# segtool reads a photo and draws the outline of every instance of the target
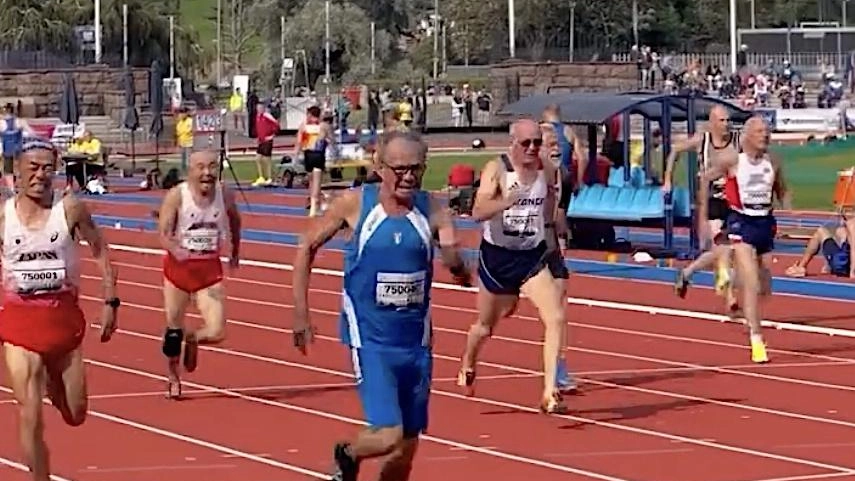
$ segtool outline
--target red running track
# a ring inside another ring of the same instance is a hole
[[[855,374],[855,354],[850,346],[829,337],[781,331],[769,332],[774,364],[759,366],[749,364],[744,333],[738,327],[683,318],[577,306],[568,307],[572,338],[568,359],[581,380],[584,394],[570,398],[573,415],[548,417],[534,413],[540,390],[540,330],[531,308],[524,304],[517,316],[504,322],[485,350],[476,398],[460,397],[453,383],[467,326],[473,316],[474,295],[439,287],[434,291],[436,328],[434,388],[431,426],[418,457],[414,480],[468,480],[483,475],[484,479],[706,481],[855,479],[855,464],[852,460],[855,388],[846,384]],[[173,403],[162,398],[164,364],[159,347],[162,326],[159,255],[119,251],[114,253],[121,277],[121,330],[110,344],[100,344],[94,335],[85,341],[92,395],[90,420],[78,429],[66,428],[52,411],[47,418],[56,473],[67,480],[235,480],[262,481],[313,479],[329,470],[331,443],[357,430],[360,414],[345,349],[335,340],[341,278],[334,275],[313,276],[311,306],[320,337],[307,358],[289,348],[290,272],[282,266],[240,268],[228,281],[228,341],[201,354],[199,371],[187,378],[188,400]],[[95,320],[101,305],[96,266],[84,262],[83,304],[90,318]],[[245,257],[284,264],[291,262],[293,248],[248,242]],[[571,284],[574,295],[590,296],[592,292],[621,288],[626,302],[628,282],[585,278],[584,286]],[[631,291],[647,303],[671,303],[666,287],[634,282]],[[108,230],[111,243],[156,246],[151,234]],[[19,457],[14,435],[0,441],[0,456],[12,463]],[[341,266],[340,254],[324,252],[318,264],[333,269]],[[0,395],[1,414],[11,420],[15,411],[6,392]],[[0,467],[2,479],[25,480],[25,474],[12,467]],[[824,303],[829,312],[849,310],[843,303]]]

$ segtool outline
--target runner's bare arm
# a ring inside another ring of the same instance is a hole
[[[161,245],[164,249],[170,252],[175,252],[179,247],[174,235],[181,198],[178,187],[174,187],[165,195],[159,211],[158,222],[159,237]]]
[[[508,200],[503,198],[502,195],[499,174],[499,161],[494,160],[487,163],[482,171],[480,178],[480,184],[476,193],[471,218],[479,222],[488,220],[509,207]]]
[[[296,137],[295,147],[294,151],[295,161],[302,151],[302,143],[301,139],[303,138],[305,124],[301,123],[299,127],[295,139]]]
[[[769,153],[769,158],[771,159],[775,172],[775,180],[773,188],[773,192],[783,208],[788,210],[792,208],[792,194],[785,176],[782,163],[779,157],[773,153]]]
[[[673,178],[673,171],[678,157],[683,153],[699,149],[703,134],[695,133],[692,137],[682,142],[680,142],[674,145],[667,159],[665,171],[663,175],[663,184],[669,186],[672,184]]]
[[[708,201],[710,193],[709,192],[710,182],[704,181],[704,174],[703,172],[699,179],[696,200],[696,207],[698,211],[698,217],[704,221],[708,220]]]
[[[433,232],[438,241],[441,259],[443,264],[456,278],[465,275],[466,271],[465,263],[459,249],[459,241],[450,211],[433,197],[431,197],[431,216],[430,221]]]
[[[81,240],[85,241],[90,247],[91,254],[100,270],[105,300],[116,297],[117,272],[111,262],[109,254],[109,247],[103,236],[101,231],[95,224],[88,209],[84,203],[74,196],[68,196],[66,202],[66,217]]]
[[[239,256],[241,239],[241,233],[242,219],[232,190],[225,187],[223,189],[223,198],[228,219],[230,233],[231,247],[231,258],[236,260]]]
[[[358,219],[361,206],[361,192],[357,190],[347,192],[332,201],[329,207],[322,217],[311,223],[309,228],[303,235],[294,260],[293,289],[295,312],[295,319],[306,319],[308,315],[308,295],[309,279],[314,258],[321,247],[343,229],[354,226]]]

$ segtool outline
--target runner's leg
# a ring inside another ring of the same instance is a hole
[[[555,384],[559,357],[564,346],[566,322],[563,297],[554,280],[548,266],[544,266],[539,272],[525,282],[522,287],[522,292],[535,306],[544,325],[545,330],[543,350],[544,378],[544,386],[542,408],[547,412],[554,412],[565,409],[561,404]]]
[[[88,405],[88,392],[87,388],[85,367],[81,346],[61,358],[45,362],[47,378],[47,394],[53,405],[58,409],[66,423],[71,426],[78,426],[84,423],[87,415]]]
[[[168,360],[169,386],[169,397],[180,396],[180,381],[179,362],[181,355],[181,346],[185,339],[184,328],[184,320],[187,306],[190,300],[190,293],[180,289],[164,277],[164,309],[166,317],[166,328],[163,350]]]
[[[196,371],[198,356],[198,345],[216,344],[222,342],[225,337],[224,301],[225,297],[224,285],[222,281],[214,285],[203,289],[195,293],[197,307],[204,322],[203,327],[187,335],[186,339],[184,361],[185,369],[189,372]]]
[[[23,453],[25,464],[31,469],[33,481],[49,481],[49,453],[44,438],[44,424],[42,407],[43,387],[45,383],[45,369],[40,355],[15,345],[4,343],[4,355],[8,378],[15,399],[18,404],[19,422],[19,439]]]
[[[513,312],[518,301],[518,294],[495,294],[486,289],[482,280],[479,286],[477,297],[478,318],[468,331],[465,350],[461,358],[461,369],[459,374],[458,385],[466,388],[467,395],[474,395],[474,388],[475,368],[480,351],[487,338],[491,336],[499,320]],[[555,378],[553,374],[553,382]]]

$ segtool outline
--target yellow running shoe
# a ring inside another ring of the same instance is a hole
[[[731,280],[729,270],[724,262],[720,261],[717,265],[714,275],[714,280],[715,290],[718,295],[725,295],[730,286]]]
[[[769,362],[765,343],[761,340],[755,340],[751,339],[751,354],[752,362],[757,363],[765,363]]]

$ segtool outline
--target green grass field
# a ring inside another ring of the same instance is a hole
[[[843,142],[829,146],[775,147],[774,149],[783,159],[787,179],[794,193],[794,208],[810,210],[833,210],[832,198],[837,179],[837,172],[855,165],[855,138],[851,141]],[[424,186],[431,190],[439,190],[445,186],[448,172],[453,164],[463,163],[471,165],[478,170],[489,160],[496,156],[491,153],[468,153],[466,154],[435,154],[430,157],[427,171],[424,178]],[[250,182],[256,178],[255,166],[250,157],[233,158],[232,166],[241,182]],[[685,185],[685,162],[679,162],[675,173],[676,183]],[[174,166],[173,162],[166,162],[166,168]],[[345,172],[345,176],[352,175],[352,172]]]

